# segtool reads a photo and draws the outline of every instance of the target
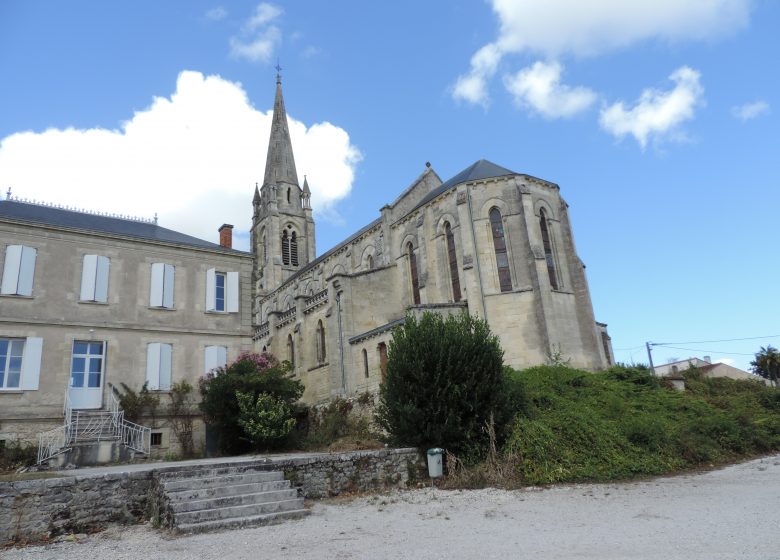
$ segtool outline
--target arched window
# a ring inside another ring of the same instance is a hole
[[[502,217],[500,211],[495,207],[490,210],[489,216],[490,220],[494,247],[500,287],[501,292],[507,292],[512,290],[512,285],[504,231]]]
[[[291,235],[290,248],[290,257],[292,266],[298,266],[298,251],[297,234],[293,231]]]
[[[379,356],[380,370],[382,379],[384,379],[386,375],[388,358],[387,353],[387,347],[385,343],[381,342],[377,346]]]
[[[372,255],[368,255],[367,262],[367,268],[368,270],[372,270],[374,267],[374,259]]]
[[[364,370],[364,374],[365,378],[369,378],[369,373],[368,358],[366,349],[363,349],[362,351]]]
[[[457,258],[455,246],[454,236],[449,222],[445,222],[445,233],[448,257],[451,280],[452,288],[453,300],[458,303],[461,299],[461,294]]]
[[[544,209],[540,209],[540,226],[542,237],[545,257],[550,283],[553,289],[559,289],[551,240],[548,228],[546,213]]]
[[[293,338],[291,334],[288,336],[287,343],[288,359],[294,369],[295,366],[295,351]]]
[[[291,201],[291,188],[288,188],[287,193],[287,203],[289,204]]]
[[[288,232],[285,230],[282,235],[282,260],[284,265],[290,265],[290,241],[288,236]]]
[[[316,333],[317,355],[317,359],[318,363],[324,363],[326,358],[325,330],[323,326],[321,319],[317,324]]]
[[[262,249],[262,261],[263,263],[267,263],[267,255],[268,253],[266,245],[266,237],[264,232],[261,239]]]
[[[415,305],[419,305],[421,300],[420,299],[419,283],[418,276],[417,261],[413,246],[410,241],[407,246],[407,250],[409,259],[410,274],[412,286],[413,301]]]

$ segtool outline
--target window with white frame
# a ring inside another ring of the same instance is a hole
[[[19,338],[8,338],[2,337],[0,341],[0,390],[37,390],[40,372],[42,348],[42,338],[35,337]]]
[[[150,301],[150,307],[154,307],[172,309],[174,304],[174,284],[175,266],[164,263],[152,263],[151,268]]]
[[[204,352],[204,373],[208,373],[216,368],[225,367],[227,363],[227,347],[223,346],[206,346]]]
[[[206,287],[206,310],[220,312],[238,312],[239,308],[239,272],[220,272],[213,268],[207,270]]]
[[[147,365],[146,376],[147,388],[151,390],[169,390],[171,386],[172,356],[172,345],[167,343],[149,343],[147,346]]]
[[[85,255],[83,259],[82,275],[80,297],[80,301],[85,301],[107,303],[107,296],[110,262],[108,257],[97,255]]]
[[[16,295],[31,296],[32,292],[35,264],[37,250],[31,247],[20,245],[9,245],[6,247],[2,281],[0,288],[0,294],[7,295]]]
[[[102,378],[105,353],[105,346],[104,342],[91,341],[74,341],[72,350],[71,369],[71,388],[100,388],[102,385]]]

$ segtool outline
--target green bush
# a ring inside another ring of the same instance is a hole
[[[402,326],[396,328],[389,346],[386,376],[381,385],[377,417],[378,424],[388,432],[393,443],[421,447],[440,446],[465,458],[477,458],[483,454],[488,442],[486,424],[493,418],[499,431],[509,418],[510,395],[515,404],[523,399],[516,394],[521,390],[515,385],[512,392],[506,391],[507,383],[502,370],[502,352],[497,337],[492,335],[486,322],[464,313],[444,319],[440,314],[425,313],[419,321],[410,314]]]
[[[0,448],[0,473],[14,471],[20,468],[35,465],[37,460],[38,447],[32,443],[23,443],[17,440]]]
[[[291,376],[289,362],[279,363],[271,354],[242,353],[236,360],[224,368],[220,368],[200,378],[199,389],[202,399],[200,405],[205,421],[217,434],[220,452],[227,454],[239,454],[247,451],[254,445],[254,440],[239,423],[240,413],[238,393],[249,395],[256,401],[257,397],[262,394],[269,395],[284,403],[292,410],[296,401],[301,397],[304,389],[302,383]],[[281,445],[285,442],[279,439],[275,444]]]
[[[256,396],[238,391],[236,395],[239,407],[238,424],[252,441],[258,450],[263,450],[278,444],[286,438],[292,431],[295,425],[295,421],[290,407],[285,401],[265,393],[261,393]]]

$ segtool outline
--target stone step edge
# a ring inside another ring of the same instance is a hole
[[[228,488],[253,487],[267,485],[278,485],[279,487],[266,489],[246,488],[247,493],[255,493],[278,490],[284,490],[292,488],[289,480],[278,480],[233,484],[228,484],[220,486],[211,486],[204,488],[175,490],[165,491],[166,496],[173,502],[186,501],[190,500],[195,501],[203,499],[209,499],[208,495],[201,497],[200,493],[216,493],[221,489]],[[211,498],[224,497],[235,495],[243,495],[241,494],[226,494],[223,496],[211,496]],[[188,494],[196,494],[192,496],[188,496]]]
[[[199,484],[204,485],[197,488],[214,488],[244,484],[249,484],[255,482],[275,482],[284,481],[283,473],[274,471],[269,471],[269,473],[281,476],[264,480],[254,481],[246,481],[243,477],[259,474],[266,474],[264,473],[243,473],[220,476],[201,478],[191,478],[168,480],[162,481],[162,487],[165,492],[176,492],[188,490],[192,490],[192,488],[172,488],[181,483]],[[226,480],[231,477],[233,480]],[[218,483],[223,482],[223,484]]]
[[[246,505],[255,505],[263,503],[273,503],[291,500],[299,498],[295,489],[289,488],[285,488],[275,490],[218,497],[187,501],[182,501],[175,504],[171,504],[172,506],[182,504],[193,505],[202,505],[206,507],[196,507],[195,509],[181,510],[177,510],[173,506],[174,514],[187,513],[191,513],[215,509],[222,509]],[[253,497],[257,498],[263,496],[275,498],[261,502],[255,502],[232,504],[227,503],[223,504],[214,504],[220,500],[226,501],[235,500],[239,500],[243,498]],[[271,494],[279,493],[284,492],[291,494],[289,499],[279,499],[281,496],[267,496]]]
[[[202,470],[206,470],[226,468],[239,468],[243,469],[250,468],[255,468],[259,470],[279,470],[279,468],[274,469],[274,461],[262,458],[249,460],[243,462],[239,461],[204,464],[178,465],[173,465],[156,469],[158,475],[167,475],[180,472],[182,473]]]
[[[212,520],[194,523],[189,523],[173,526],[172,532],[183,534],[198,532],[204,532],[224,530],[245,527],[253,527],[276,524],[289,520],[300,519],[309,515],[311,511],[305,508],[251,516]]]
[[[256,508],[261,508],[270,509],[266,514],[275,513],[279,513],[297,508],[289,508],[289,506],[294,506],[303,505],[304,499],[300,497],[291,497],[286,499],[250,504],[237,505],[204,509],[205,510],[173,512],[174,523],[178,525],[177,519],[185,518],[201,514],[205,514],[212,513],[219,516],[215,519],[204,519],[204,522],[222,520],[226,520],[243,517],[250,515],[261,515],[261,513],[250,513],[249,510]],[[187,520],[182,523],[189,523]]]

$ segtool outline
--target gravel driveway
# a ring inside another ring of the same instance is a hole
[[[308,518],[275,526],[175,538],[146,526],[114,528],[93,536],[78,536],[50,545],[0,551],[2,559],[216,559],[395,559],[400,558],[445,559],[539,558],[546,559],[730,559],[780,559],[780,454],[710,472],[628,483],[570,485],[546,489],[457,491],[429,489],[397,492],[345,501],[315,502]]]

